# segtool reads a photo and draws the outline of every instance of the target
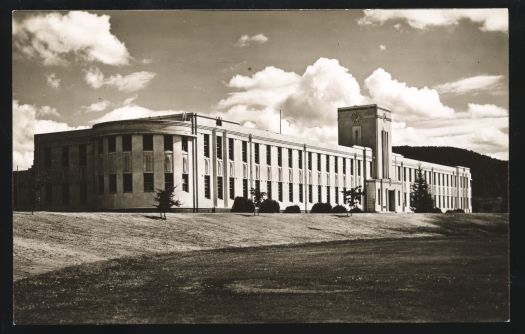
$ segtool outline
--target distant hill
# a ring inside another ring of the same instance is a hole
[[[393,152],[400,154],[408,158],[446,165],[453,166],[462,166],[470,168],[472,176],[472,204],[474,212],[508,212],[508,161],[504,161],[492,158],[469,150],[452,147],[447,147],[423,146],[419,147],[405,146],[397,146],[392,148]]]

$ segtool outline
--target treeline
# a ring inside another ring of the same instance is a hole
[[[504,161],[492,158],[469,150],[452,147],[423,146],[419,147],[405,146],[397,146],[392,148],[393,152],[400,154],[408,158],[446,165],[453,166],[462,166],[470,168],[472,176],[472,204],[474,212],[508,212],[508,161]]]

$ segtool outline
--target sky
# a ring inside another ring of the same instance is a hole
[[[506,9],[371,10],[299,11],[189,11],[17,11],[13,13],[13,168],[26,169],[33,164],[33,134],[87,128],[98,122],[168,114],[176,112],[198,112],[237,121],[246,126],[279,132],[279,110],[282,110],[282,133],[298,137],[315,138],[321,141],[337,144],[337,107],[376,103],[391,110],[393,118],[393,145],[453,146],[467,149],[508,161],[508,14]]]

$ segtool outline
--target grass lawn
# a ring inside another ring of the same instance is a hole
[[[348,219],[332,215],[274,215],[274,219],[246,217],[239,215],[203,215],[185,215],[196,225],[193,229],[177,215],[172,215],[167,222],[139,219],[140,214],[115,214],[116,222],[99,222],[91,216],[66,221],[67,214],[45,214],[50,221],[56,215],[63,215],[64,221],[53,228],[41,229],[34,223],[35,232],[27,232],[28,224],[15,216],[15,242],[21,231],[20,224],[25,226],[24,238],[35,240],[52,240],[62,245],[62,249],[79,251],[71,259],[84,261],[78,265],[64,265],[67,261],[50,261],[57,269],[31,273],[22,265],[29,263],[15,260],[15,269],[24,274],[14,283],[15,319],[16,324],[89,323],[143,323],[334,322],[435,321],[505,321],[508,317],[508,264],[507,215],[362,215]],[[69,225],[73,235],[80,232],[80,237],[64,243]],[[114,258],[108,254],[122,247],[130,254],[119,253]],[[82,221],[93,219],[95,227],[82,227]],[[91,254],[100,254],[103,260],[93,260]],[[124,228],[126,219],[136,230]],[[142,242],[127,244],[132,237]],[[105,253],[102,249],[105,236],[107,245]],[[88,236],[86,231],[91,228],[94,234]],[[167,251],[158,250],[163,244]]]

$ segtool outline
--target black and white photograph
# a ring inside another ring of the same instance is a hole
[[[242,10],[14,10],[12,14],[12,166],[13,321],[15,325],[164,324],[503,323],[510,320],[509,227],[509,14],[508,8],[423,8],[419,9]]]

